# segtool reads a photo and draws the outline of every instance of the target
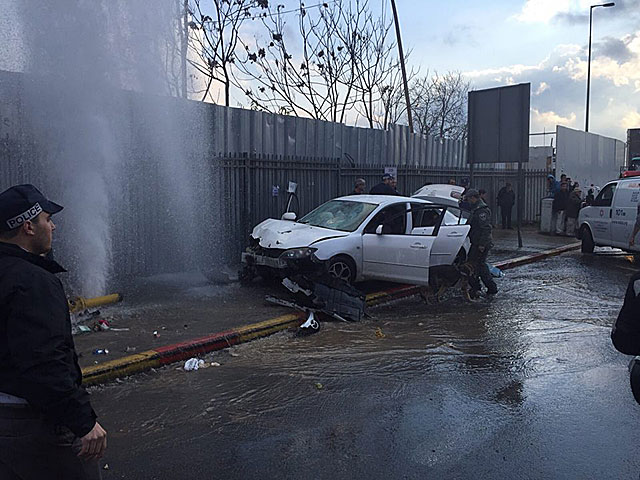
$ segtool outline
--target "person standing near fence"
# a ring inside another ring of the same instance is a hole
[[[357,178],[359,179],[356,179],[354,185],[354,189],[352,193],[349,195],[357,195],[364,194],[366,189],[366,183],[365,179],[361,178]]]
[[[500,208],[501,214],[502,229],[512,229],[512,209],[515,203],[515,193],[513,190],[511,183],[506,183],[505,186],[500,189],[497,196],[497,203]]]
[[[566,213],[566,236],[574,236],[576,232],[577,221],[582,204],[581,191],[579,187],[576,187],[570,194],[567,204]]]
[[[554,197],[552,207],[553,214],[555,215],[556,219],[555,233],[558,235],[565,235],[565,226],[566,216],[565,214],[569,199],[569,194],[567,182],[562,182],[559,190]]]
[[[391,185],[394,178],[391,174],[385,173],[382,178],[382,182],[376,185],[370,190],[370,194],[387,195],[397,195],[397,193]]]
[[[72,336],[69,309],[62,284],[55,274],[65,271],[60,265],[45,256],[50,252],[55,225],[51,215],[62,210],[62,206],[50,201],[32,185],[18,185],[0,193],[0,478],[23,480],[58,479],[92,480],[101,478],[97,459],[105,452],[107,434],[97,421],[87,393],[82,386],[82,377]]]

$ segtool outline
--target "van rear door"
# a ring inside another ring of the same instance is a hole
[[[620,248],[629,249],[629,241],[636,219],[638,202],[640,198],[640,179],[631,181],[620,181],[616,190],[611,215],[611,244]]]

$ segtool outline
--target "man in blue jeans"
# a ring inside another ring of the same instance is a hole
[[[62,284],[55,274],[65,271],[60,265],[45,256],[50,252],[55,225],[51,215],[63,210],[61,206],[49,200],[32,185],[18,185],[0,193],[0,480],[80,480],[101,478],[98,463],[106,448],[106,433],[97,421],[87,393],[81,386],[82,378],[73,341],[67,300]]]

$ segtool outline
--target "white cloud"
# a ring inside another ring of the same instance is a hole
[[[557,15],[571,13],[583,13],[588,10],[591,3],[590,0],[527,0],[524,5],[521,12],[513,16],[517,21],[528,23],[547,23]]]
[[[577,118],[575,113],[573,112],[566,116],[563,116],[553,111],[544,111],[542,112],[535,108],[531,108],[531,131],[542,131],[543,129],[547,131],[554,131],[557,125],[561,125],[570,127],[574,126]]]
[[[568,11],[571,3],[570,0],[527,0],[520,13],[513,17],[520,22],[531,23],[541,22],[546,23],[552,19],[556,14]]]
[[[540,64],[527,65],[519,64],[483,70],[477,70],[463,73],[471,79],[474,89],[490,88],[511,83],[531,83],[532,130],[553,130],[557,124],[578,128],[582,128],[584,120],[587,70],[586,52],[583,47],[568,44],[556,46]],[[593,132],[620,139],[626,139],[626,129],[640,127],[637,109],[640,104],[640,34],[622,36],[618,39],[626,48],[622,55],[599,53],[592,59],[591,72],[591,105],[590,125]]]
[[[543,81],[544,82],[540,82],[538,89],[535,91],[534,95],[539,95],[541,94],[550,88],[549,84]]]
[[[625,129],[636,128],[640,128],[640,112],[636,111],[631,111],[626,114],[621,120],[620,125]]]

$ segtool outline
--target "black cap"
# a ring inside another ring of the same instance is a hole
[[[24,184],[11,187],[0,194],[0,231],[8,231],[21,226],[24,222],[35,218],[43,211],[51,214],[55,214],[63,209],[63,207],[49,200],[34,186],[30,184]]]
[[[474,189],[469,189],[465,191],[464,196],[466,198],[476,197],[480,197],[480,194],[478,190]]]

